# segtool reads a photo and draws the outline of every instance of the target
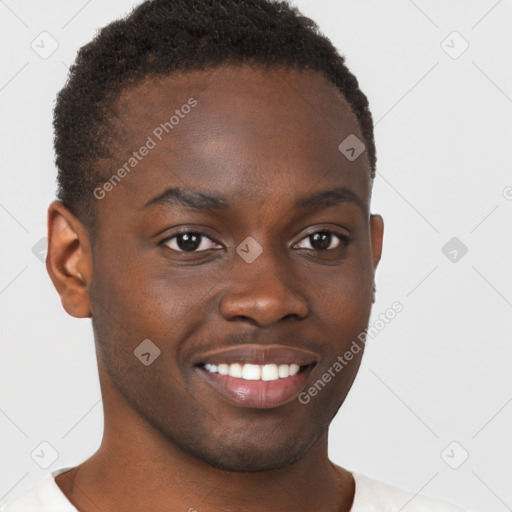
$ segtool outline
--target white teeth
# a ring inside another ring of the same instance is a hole
[[[222,375],[228,375],[229,371],[229,365],[227,364],[219,364],[218,367],[218,373]]]
[[[238,378],[242,378],[243,374],[241,365],[237,363],[236,363],[229,365],[229,376]]]
[[[224,363],[217,365],[207,363],[203,368],[212,373],[216,373],[246,380],[255,380],[272,381],[290,377],[295,375],[300,371],[300,366],[296,364],[275,364],[257,365],[248,363],[244,364],[237,363],[229,364]]]
[[[279,378],[277,365],[275,364],[267,364],[262,367],[261,376],[262,380],[267,381],[271,381],[276,380]]]
[[[300,369],[299,365],[295,364],[291,364],[290,367],[289,371],[289,375],[292,376],[296,375],[299,371]]]
[[[278,374],[279,378],[287,378],[289,375],[289,365],[283,364],[281,365],[279,365]]]
[[[242,373],[242,378],[246,380],[260,380],[261,374],[260,366],[252,364],[246,364],[243,366]]]

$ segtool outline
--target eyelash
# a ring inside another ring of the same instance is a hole
[[[306,250],[322,252],[333,251],[340,248],[340,246],[346,246],[351,242],[351,238],[349,236],[330,229],[324,228],[326,229],[318,229],[307,234],[298,241],[300,242],[315,234],[322,233],[333,235],[339,239],[339,246],[331,249],[306,249]],[[161,241],[158,245],[164,245],[171,240],[175,239],[178,236],[184,234],[193,234],[203,238],[205,238],[216,244],[221,245],[221,244],[205,233],[189,229],[185,229],[180,231],[179,231]],[[185,251],[177,249],[168,248],[174,251],[183,254],[191,254],[205,252],[205,250],[200,251],[196,250],[192,251]]]

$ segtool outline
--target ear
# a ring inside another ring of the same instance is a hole
[[[82,318],[91,317],[90,298],[89,294],[92,272],[92,257],[89,238],[83,225],[60,201],[54,201],[49,206],[47,219],[48,235],[48,245],[46,263],[48,273],[61,299],[62,304],[66,312],[73,317]]]
[[[370,232],[371,244],[372,258],[373,272],[375,273],[376,269],[381,258],[382,251],[383,239],[384,224],[382,216],[377,214],[370,214]]]

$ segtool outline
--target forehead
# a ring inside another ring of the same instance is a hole
[[[205,119],[194,122],[199,117],[211,116],[210,123],[202,127],[210,130],[210,137],[214,136],[213,129],[234,120],[246,129],[239,136],[268,138],[291,130],[290,122],[296,121],[302,129],[303,135],[313,138],[324,137],[329,132],[337,139],[349,130],[361,138],[357,121],[347,102],[338,89],[319,72],[279,67],[264,68],[241,64],[221,66],[217,68],[184,72],[175,72],[168,76],[148,75],[135,87],[124,88],[121,92],[116,105],[119,135],[127,137],[126,143],[132,138],[151,132],[162,123],[169,120],[192,97],[198,101],[200,107],[194,110],[186,124],[195,128]],[[172,129],[173,138],[177,143],[182,135],[189,135],[188,130]]]
[[[339,91],[318,72],[279,68],[266,69],[247,65],[227,65],[210,70],[182,72],[166,76],[148,76],[135,87],[124,89],[117,102],[118,147],[113,150],[115,157],[114,172],[133,158],[133,152],[144,146],[153,146],[117,184],[101,206],[120,201],[135,211],[170,185],[200,191],[216,191],[227,197],[240,200],[293,201],[308,191],[335,186],[347,186],[365,202],[369,195],[369,168],[365,153],[352,162],[337,148],[349,135],[362,139],[357,121],[348,104]]]

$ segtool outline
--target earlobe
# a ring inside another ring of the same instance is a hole
[[[91,317],[90,298],[90,281],[92,273],[92,261],[89,238],[81,222],[59,201],[55,201],[50,204],[48,211],[48,248],[46,260],[47,271],[61,299],[62,304],[67,313],[74,317],[81,318]]]

